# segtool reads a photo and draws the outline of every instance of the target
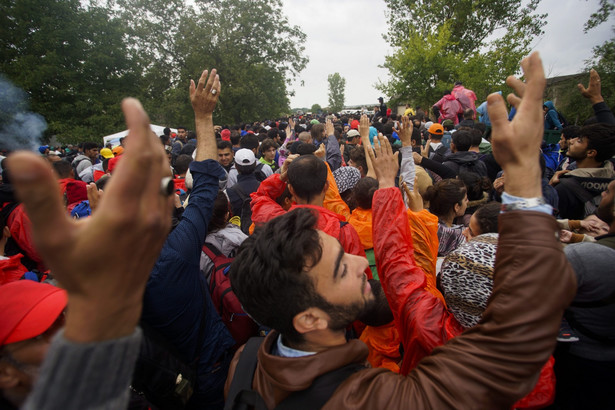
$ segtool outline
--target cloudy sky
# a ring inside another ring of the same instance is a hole
[[[386,31],[385,4],[382,0],[282,0],[287,15],[291,23],[300,26],[307,36],[305,47],[310,61],[293,88],[296,96],[291,97],[291,107],[309,107],[313,104],[328,105],[327,75],[338,71],[346,80],[346,105],[375,104],[380,94],[373,86],[378,80],[387,81],[387,70],[378,67],[392,50],[382,38],[382,34]],[[546,72],[549,77],[576,73],[583,70],[584,60],[590,57],[592,47],[601,44],[612,36],[609,21],[584,35],[583,26],[590,14],[598,9],[598,0],[542,0],[537,12],[548,13],[547,24],[544,28],[545,34],[534,41],[534,49],[541,53]]]

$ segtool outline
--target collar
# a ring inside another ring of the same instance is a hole
[[[274,353],[275,355],[283,357],[303,357],[313,355],[316,353],[314,352],[308,352],[291,348],[283,344],[281,333],[277,339],[275,352]]]

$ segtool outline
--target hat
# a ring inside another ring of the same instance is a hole
[[[119,155],[123,154],[123,152],[124,148],[120,145],[114,147],[112,151],[115,156],[119,156]]]
[[[0,323],[0,346],[30,339],[40,335],[50,328],[67,305],[67,296],[65,291],[52,285],[40,283],[29,280],[21,280],[0,286],[0,309],[2,316]]]
[[[465,329],[477,324],[481,318],[493,289],[493,277],[498,238],[498,233],[489,233],[474,237],[471,241],[465,243],[445,257],[439,276],[440,284],[448,309],[453,313],[455,318]]]
[[[358,119],[357,121],[356,119],[351,122],[350,127],[352,129],[356,129],[354,130],[358,129],[360,123]]]
[[[224,141],[230,141],[231,131],[228,129],[223,129],[220,134],[221,134],[221,139]]]
[[[312,124],[318,124],[320,123],[317,119],[313,119],[309,122]]]
[[[254,164],[256,160],[255,156],[252,150],[244,148],[238,150],[235,154],[234,158],[236,164],[246,166]]]
[[[448,119],[447,119],[443,121],[442,124],[443,127],[448,126],[453,126],[454,124],[452,120]]]
[[[84,181],[76,180],[70,180],[66,185],[66,196],[67,204],[71,204],[79,202],[88,199],[87,194],[87,185]]]
[[[340,195],[350,189],[353,189],[360,180],[361,176],[360,172],[357,168],[349,166],[344,166],[346,167],[341,167],[334,171],[333,175],[338,188]]]
[[[443,127],[442,125],[438,123],[434,123],[429,127],[428,131],[430,134],[442,136],[444,132]]]
[[[114,157],[114,155],[111,149],[107,148],[104,148],[100,150],[100,154],[106,159],[108,159]]]
[[[44,146],[40,146],[38,149],[41,154],[44,154],[47,149],[49,149],[49,146],[47,145],[42,145]]]
[[[360,136],[360,134],[357,130],[353,129],[352,129],[347,132],[347,139],[352,139],[358,136]]]
[[[382,102],[383,101],[383,97],[379,97],[378,100]]]

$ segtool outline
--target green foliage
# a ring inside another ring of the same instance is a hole
[[[587,68],[593,68],[599,73],[601,80],[601,89],[603,97],[608,106],[612,109],[615,107],[615,29],[613,29],[614,36],[603,44],[593,48],[593,57],[587,61]]]
[[[541,27],[545,24],[546,15],[535,15],[534,12],[540,0],[532,0],[523,6],[521,0],[457,0],[445,1],[385,0],[388,8],[389,30],[385,37],[397,51],[386,58],[383,66],[388,69],[392,81],[377,84],[377,88],[392,97],[392,102],[399,103],[410,101],[425,108],[430,107],[440,98],[445,90],[451,89],[456,81],[461,81],[466,87],[474,90],[479,100],[484,100],[489,93],[500,90],[507,91],[504,82],[507,76],[518,72],[520,60],[529,52],[531,39],[542,33]],[[499,30],[503,35],[492,40],[488,39]]]
[[[313,113],[323,112],[321,111],[323,111],[322,107],[318,104],[313,104],[311,107],[310,111]]]
[[[586,33],[593,28],[607,21],[611,14],[615,12],[615,0],[599,0],[599,9],[591,15],[587,22],[585,23],[584,28],[585,33]]]
[[[328,76],[328,88],[329,92],[328,101],[329,105],[328,109],[333,112],[337,113],[343,109],[345,101],[345,86],[346,80],[337,72]]]
[[[11,81],[29,94],[32,111],[42,114],[48,123],[47,137],[56,134],[61,142],[71,142],[96,138],[115,131],[121,126],[122,119],[118,103],[121,98],[134,92],[138,84],[138,76],[133,71],[123,38],[124,24],[116,19],[110,19],[105,10],[94,7],[86,9],[76,0],[53,1],[13,0],[0,4],[0,53],[3,57],[0,63],[0,70]]]

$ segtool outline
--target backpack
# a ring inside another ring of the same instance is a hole
[[[247,343],[239,358],[225,405],[224,410],[246,410],[251,407],[257,410],[263,410],[267,409],[264,401],[260,394],[252,389],[252,383],[257,364],[257,353],[264,339],[263,337],[253,337]],[[293,393],[277,405],[275,410],[308,410],[322,408],[331,397],[340,384],[356,372],[366,368],[363,364],[352,363],[345,366],[321,375],[314,380],[310,387],[302,391],[297,391]]]
[[[241,214],[236,216],[240,216],[240,227],[242,231],[247,235],[249,235],[249,229],[252,224],[252,220],[251,218],[252,214],[251,203],[251,197],[244,192],[238,184],[234,184],[229,190],[233,190],[240,198],[242,202]]]
[[[71,218],[75,219],[79,219],[87,217],[91,215],[91,209],[89,204],[89,200],[84,200],[80,202],[71,210],[70,214]]]
[[[204,300],[203,315],[199,327],[198,337],[196,346],[197,352],[195,359],[189,363],[182,359],[175,346],[168,342],[160,333],[143,321],[139,322],[143,332],[139,354],[135,367],[131,385],[131,390],[144,398],[157,408],[175,410],[184,409],[196,388],[198,372],[199,352],[203,345],[207,304]],[[201,283],[202,291],[205,296],[205,286]]]
[[[256,179],[260,182],[264,181],[267,177],[263,171],[262,170],[265,164],[259,162],[256,167],[254,173],[256,177]]]
[[[231,284],[228,274],[233,258],[230,258],[221,253],[215,246],[206,242],[202,249],[205,254],[211,259],[214,264],[210,278],[209,289],[212,299],[213,304],[227,328],[236,342],[235,349],[247,342],[250,337],[255,336],[258,332],[258,326],[245,312],[236,296],[232,290]]]
[[[602,192],[605,191],[612,179],[608,178],[594,178],[570,176],[565,174],[560,177],[560,183],[571,191],[578,198],[583,202],[584,210],[583,218],[593,214],[596,210],[602,199]]]
[[[560,112],[556,110],[557,116],[558,114],[558,119],[562,125],[562,128],[566,127],[570,125],[566,118]]]
[[[87,158],[82,158],[77,161],[73,161],[71,164],[72,167],[74,172],[74,179],[77,180],[81,181],[81,178],[79,177],[79,173],[77,170],[78,167],[81,162],[85,160],[90,160]]]

